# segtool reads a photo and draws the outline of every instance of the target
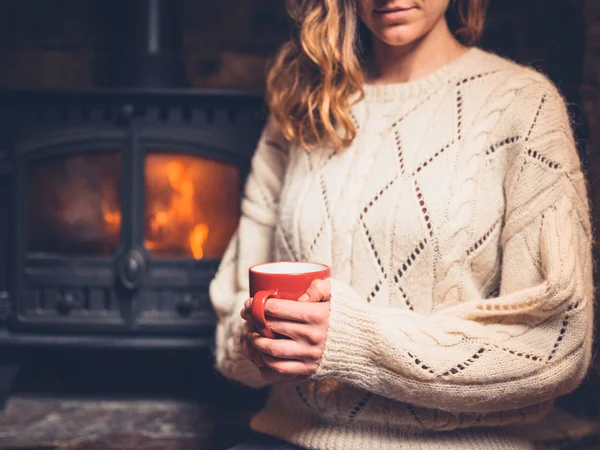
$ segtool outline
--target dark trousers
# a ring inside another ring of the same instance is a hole
[[[246,442],[236,445],[228,450],[302,450],[302,448],[269,436],[257,433],[253,433],[251,437]]]

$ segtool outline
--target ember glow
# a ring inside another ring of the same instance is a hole
[[[105,234],[110,237],[112,242],[115,236],[118,238],[120,232],[121,222],[121,214],[119,210],[115,210],[115,205],[111,205],[106,201],[102,201],[102,215],[103,217]]]

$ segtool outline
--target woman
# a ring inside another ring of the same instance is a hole
[[[471,46],[482,30],[485,6],[483,0],[295,0],[290,10],[298,23],[297,35],[283,47],[267,81],[271,116],[256,151],[243,202],[241,223],[211,287],[211,297],[219,318],[216,351],[218,369],[229,378],[257,388],[271,385],[267,406],[252,419],[253,441],[237,448],[392,449],[529,449],[531,445],[510,434],[511,426],[541,419],[551,407],[553,399],[574,389],[585,375],[591,358],[593,284],[588,198],[564,101],[553,84],[537,72]],[[272,340],[255,333],[249,311],[247,269],[252,264],[280,260],[311,260],[331,265],[333,279],[314,283],[299,302],[270,299],[265,305],[272,329],[291,338]]]

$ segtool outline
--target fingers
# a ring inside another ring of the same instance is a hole
[[[284,320],[280,319],[270,318],[267,321],[268,326],[270,327],[272,331],[278,334],[286,337],[293,340],[304,340],[303,337],[306,332],[307,332],[306,328],[310,327],[309,325],[298,322]]]
[[[307,323],[306,310],[306,304],[290,300],[285,300],[270,298],[265,303],[265,315],[275,318]]]
[[[267,322],[272,331],[276,333],[287,337],[292,340],[310,345],[322,346],[326,338],[326,331],[323,327],[318,327],[308,324],[300,323],[277,319],[269,319]]]
[[[302,317],[301,309],[293,306],[289,306],[290,304],[297,303],[291,300],[286,300],[270,298],[265,302],[264,306],[265,315],[269,315],[273,317],[277,317],[283,319],[294,320],[298,320]],[[254,322],[254,318],[252,314],[252,303],[253,299],[250,298],[245,301],[244,306],[240,312],[241,317],[245,320],[252,323]]]
[[[241,317],[245,320],[249,322],[253,322],[252,312],[251,314],[252,302],[252,298],[248,298],[245,302],[243,307],[240,312]]]
[[[245,308],[243,308],[240,312],[241,317],[248,322],[253,323],[253,318],[250,310]]]
[[[265,315],[275,318],[305,323],[319,324],[322,321],[324,308],[308,306],[310,304],[314,304],[330,298],[330,282],[327,280],[316,280],[312,282],[307,291],[298,301],[270,298],[265,302],[264,307]],[[250,298],[245,301],[244,306],[240,312],[240,316],[245,320],[251,323],[255,323],[252,313],[252,299]]]
[[[320,358],[323,352],[317,347],[301,342],[285,339],[271,339],[263,337],[257,333],[251,333],[249,336],[250,342],[255,349],[259,350],[262,354],[263,361],[266,363],[265,357],[269,356],[273,358],[284,359],[293,359],[311,362],[317,362]]]
[[[247,322],[244,326],[240,337],[240,341],[242,352],[246,358],[256,365],[259,368],[264,367],[265,365],[261,354],[255,347],[250,344],[249,339],[250,334],[255,332],[253,327]]]
[[[248,339],[242,339],[242,350],[245,357],[259,368],[264,367],[265,365],[261,354],[249,343]]]
[[[328,317],[329,305],[322,303],[304,302],[275,299],[269,299],[265,304],[265,315],[273,318],[286,320],[309,324],[320,324]]]

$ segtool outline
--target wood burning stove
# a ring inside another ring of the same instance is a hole
[[[109,346],[205,346],[211,343],[215,320],[206,290],[238,221],[240,195],[263,120],[261,96],[247,93],[188,90],[182,86],[181,59],[176,23],[176,1],[149,0],[129,3],[137,7],[122,13],[123,26],[118,27],[122,48],[114,54],[116,71],[110,77],[112,86],[86,91],[6,91],[0,93],[0,122],[7,126],[0,133],[0,344],[55,344]]]

